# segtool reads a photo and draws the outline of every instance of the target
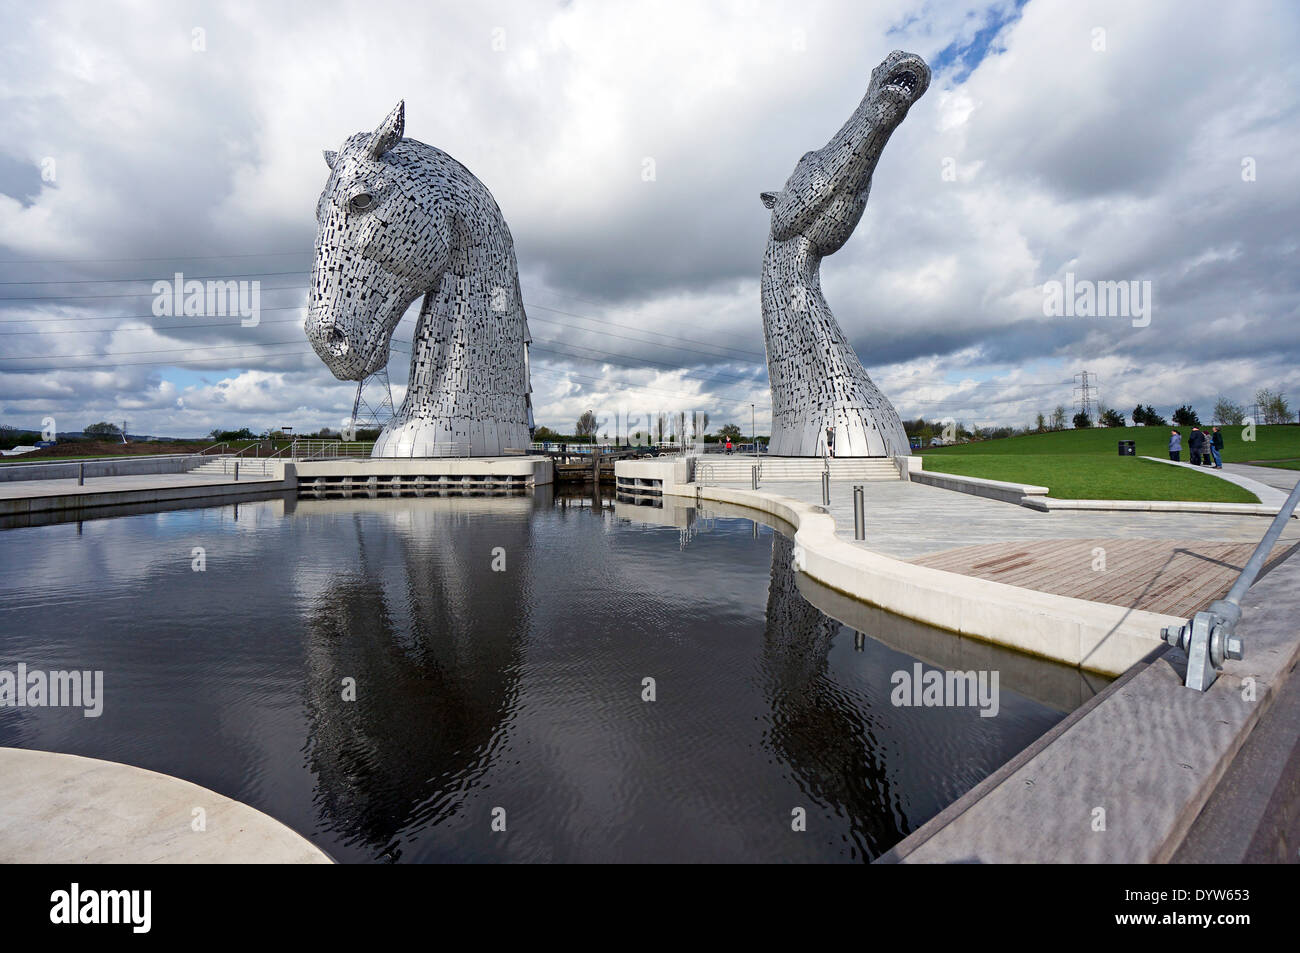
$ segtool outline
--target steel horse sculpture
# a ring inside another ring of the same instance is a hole
[[[873,71],[867,93],[849,120],[823,149],[803,155],[782,191],[760,195],[765,206],[772,210],[770,235],[763,262],[761,296],[773,415],[769,454],[789,456],[821,456],[826,448],[826,430],[832,427],[834,456],[890,456],[910,453],[910,446],[896,410],[870,379],[822,295],[819,272],[821,259],[843,247],[864,213],[875,167],[891,134],[930,85],[930,70],[921,57],[895,50]]]
[[[511,448],[527,450],[531,438],[532,414],[527,349],[530,338],[520,292],[513,242],[504,217],[487,188],[459,162],[437,148],[404,137],[404,103],[399,103],[374,132],[350,136],[338,152],[324,152],[330,175],[316,209],[318,227],[305,333],[322,360],[340,380],[361,380],[387,365],[392,334],[408,307],[422,294],[424,299],[413,334],[410,378],[403,405],[383,430],[372,451],[374,457],[420,457],[467,451],[472,455],[499,455]]]

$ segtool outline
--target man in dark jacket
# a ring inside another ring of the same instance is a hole
[[[1213,458],[1215,468],[1223,469],[1221,454],[1224,444],[1223,437],[1218,426],[1214,426],[1211,441],[1211,451]]]
[[[1202,456],[1204,452],[1205,436],[1203,432],[1197,427],[1193,427],[1191,431],[1189,439],[1190,463],[1198,466],[1203,464]]]

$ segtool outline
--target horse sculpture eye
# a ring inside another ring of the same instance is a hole
[[[349,204],[354,211],[365,211],[371,208],[374,203],[374,198],[372,194],[363,192],[352,197]]]

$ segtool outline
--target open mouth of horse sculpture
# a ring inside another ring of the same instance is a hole
[[[520,292],[513,242],[504,217],[488,189],[459,162],[435,147],[404,137],[404,103],[399,103],[374,132],[351,135],[337,152],[324,152],[331,173],[315,210],[318,226],[305,332],[319,357],[339,380],[361,380],[386,366],[393,333],[411,303],[424,297],[412,339],[410,380],[403,405],[383,430],[371,454],[377,457],[421,457],[463,452],[486,456],[529,447],[533,423],[527,349],[530,338]]]
[[[910,453],[909,442],[895,408],[870,379],[822,294],[819,271],[821,259],[843,247],[862,217],[879,157],[893,132],[930,85],[930,69],[919,56],[895,50],[873,71],[867,93],[851,117],[825,147],[802,156],[782,191],[761,193],[762,202],[772,211],[770,235],[763,261],[761,299],[772,402],[773,427],[769,450],[772,455],[818,456],[833,446],[834,456],[890,456]]]

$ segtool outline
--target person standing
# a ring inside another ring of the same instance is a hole
[[[1193,425],[1189,438],[1189,462],[1195,466],[1200,466],[1203,462],[1202,458],[1204,450],[1204,433],[1197,427]]]
[[[1224,444],[1223,437],[1218,426],[1214,426],[1210,446],[1215,468],[1223,469],[1221,454]]]
[[[1168,448],[1170,460],[1177,462],[1181,460],[1181,434],[1177,429],[1171,431]]]
[[[834,458],[834,428],[829,426],[826,429],[826,442],[827,452],[830,457]]]

